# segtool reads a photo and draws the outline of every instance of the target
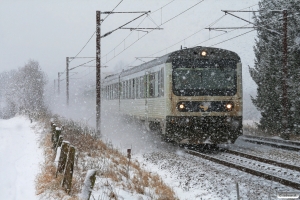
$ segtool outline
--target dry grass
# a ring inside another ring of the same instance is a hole
[[[42,168],[41,172],[37,175],[36,182],[36,191],[37,195],[39,195],[45,193],[51,193],[51,197],[57,199],[61,199],[66,196],[70,196],[62,189],[61,184],[63,177],[62,175],[58,174],[57,179],[56,176],[56,167],[53,162],[55,158],[53,148],[52,150],[51,133],[47,133],[41,145],[43,146],[44,150],[45,161],[41,167]],[[69,199],[73,199],[74,200],[79,199],[73,194],[77,194],[79,191],[81,183],[79,183],[78,178],[74,177],[72,181],[72,191],[71,195]]]
[[[173,190],[163,183],[162,179],[158,175],[148,172],[141,168],[137,161],[130,161],[119,151],[110,144],[106,144],[102,141],[94,136],[94,130],[84,125],[69,120],[61,119],[55,116],[55,124],[62,126],[63,124],[63,136],[65,141],[69,141],[76,149],[77,154],[75,160],[74,173],[72,181],[72,187],[70,195],[70,199],[77,199],[77,195],[80,193],[87,170],[92,169],[98,169],[98,177],[105,178],[113,182],[124,189],[141,194],[147,195],[154,199],[166,200],[177,199]],[[62,189],[60,185],[62,177],[55,178],[56,169],[53,164],[54,154],[52,147],[51,136],[50,131],[45,138],[43,143],[46,161],[42,167],[42,171],[37,178],[37,190],[39,194],[49,191],[56,193],[55,199],[62,199],[66,194]],[[50,130],[50,122],[50,118],[46,119],[41,118],[40,121],[46,128],[46,130]],[[108,195],[110,199],[118,199],[114,191],[112,189]],[[99,188],[100,186],[95,185],[95,188]]]

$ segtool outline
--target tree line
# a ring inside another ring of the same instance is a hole
[[[257,127],[261,130],[274,135],[279,135],[288,140],[290,134],[296,134],[300,133],[300,45],[300,0],[260,0],[258,14],[254,14],[254,20],[257,27],[257,37],[254,48],[255,58],[254,68],[250,68],[250,72],[251,76],[258,86],[257,91],[257,96],[252,98],[253,103],[257,107],[261,114],[260,122]],[[287,53],[287,75],[285,83],[283,81],[284,74],[283,47],[283,10],[287,10],[287,44],[288,48]],[[285,107],[283,92],[285,85],[287,90],[287,102]],[[284,116],[285,111],[287,117]]]

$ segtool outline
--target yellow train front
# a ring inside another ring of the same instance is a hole
[[[182,49],[168,54],[146,63],[107,77],[102,82],[102,91],[105,93],[104,98],[104,106],[112,112],[114,110],[124,115],[132,117],[143,122],[148,129],[159,128],[164,139],[178,143],[197,144],[210,143],[214,144],[227,143],[234,143],[238,136],[242,134],[242,65],[239,56],[234,52],[218,48],[202,47]]]
[[[234,143],[238,136],[242,134],[242,67],[239,56],[235,53],[230,51],[216,48],[197,47],[195,48],[182,50],[173,53],[172,58],[172,65],[166,66],[166,74],[169,79],[170,84],[167,91],[169,111],[166,117],[164,128],[165,128],[164,135],[165,139],[182,143],[194,144],[209,143],[217,144],[224,143]]]

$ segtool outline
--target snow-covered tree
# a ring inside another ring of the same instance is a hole
[[[280,134],[284,137],[287,137],[287,133],[297,133],[300,129],[300,88],[300,60],[299,56],[300,48],[300,0],[261,0],[259,3],[259,13],[254,16],[255,23],[258,26],[256,44],[254,48],[255,56],[255,63],[254,68],[250,68],[250,73],[257,86],[257,96],[251,100],[261,113],[261,119],[258,127],[262,130],[272,134]],[[288,62],[287,66],[288,70],[286,85],[287,85],[287,119],[284,118],[283,95],[283,78],[284,74],[283,69],[284,64],[283,59],[283,10],[287,10],[288,15],[287,19],[288,23],[287,26]]]
[[[20,68],[17,70],[13,70],[9,72],[5,72],[1,74],[2,79],[1,83],[5,90],[2,94],[4,95],[5,105],[2,112],[4,112],[6,116],[11,116],[18,112],[24,111],[28,111],[36,113],[40,111],[45,108],[44,99],[44,89],[47,82],[47,79],[38,62],[31,59],[25,66]]]

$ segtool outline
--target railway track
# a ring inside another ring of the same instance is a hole
[[[248,135],[244,135],[239,138],[247,142],[258,144],[261,144],[273,147],[289,150],[296,151],[300,151],[300,142],[290,141],[283,140],[272,138],[270,138],[255,136]]]
[[[300,190],[300,167],[279,162],[272,160],[261,158],[253,155],[247,154],[241,152],[229,150],[225,150],[221,149],[221,152],[217,154],[206,154],[195,151],[196,150],[185,149],[185,152],[191,155],[199,157],[231,168],[237,169],[244,172],[273,181],[277,182],[281,184],[295,189]]]

